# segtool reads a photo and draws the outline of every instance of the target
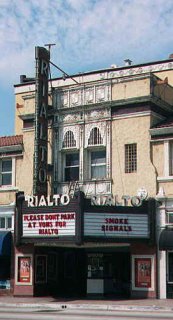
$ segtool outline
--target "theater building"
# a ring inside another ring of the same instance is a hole
[[[72,199],[66,194],[53,196],[47,200],[42,196],[38,202],[36,197],[28,197],[26,202],[22,193],[17,194],[16,237],[15,265],[16,269],[15,278],[14,295],[50,295],[79,297],[80,296],[111,296],[115,298],[143,297],[156,297],[156,253],[155,230],[155,200],[142,201],[136,206],[103,206],[95,205],[95,199],[87,199],[82,192],[78,191]]]
[[[163,150],[160,141],[154,142],[154,131],[163,121],[167,121],[173,114],[173,58],[139,65],[128,65],[74,75],[64,80],[62,76],[48,82],[49,53],[45,48],[36,47],[36,64],[37,76],[34,80],[25,76],[21,76],[21,83],[15,85],[16,114],[15,119],[15,135],[23,135],[24,150],[20,178],[20,191],[25,192],[17,200],[16,222],[15,273],[14,295],[39,295],[47,291],[60,295],[69,295],[108,294],[117,296],[142,297],[166,297],[166,289],[161,288],[161,271],[166,265],[159,258],[159,246],[161,222],[158,218],[161,206],[159,196],[165,181],[159,179],[157,166],[162,166],[162,157],[157,155]],[[81,287],[76,283],[80,278]],[[35,195],[33,202],[29,197]],[[51,196],[46,201],[44,197]]]

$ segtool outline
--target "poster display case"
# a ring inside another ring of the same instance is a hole
[[[15,281],[16,279],[16,284],[25,285],[32,285],[32,255],[16,255],[16,276]]]
[[[132,289],[134,290],[138,290],[149,291],[154,290],[154,256],[146,255],[141,255],[135,256],[136,255],[132,256]]]

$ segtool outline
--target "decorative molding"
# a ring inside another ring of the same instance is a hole
[[[106,177],[109,178],[111,177],[111,122],[109,121],[107,121],[106,126],[107,135],[106,136],[106,144],[107,148],[106,157]]]
[[[76,106],[86,105],[108,101],[111,99],[111,88],[110,83],[103,83],[99,85],[94,85],[87,87],[80,87],[82,88],[59,90],[59,89],[54,91],[54,99],[53,97],[54,104],[57,109],[65,108],[78,107]]]
[[[111,112],[109,108],[104,108],[104,109],[88,110],[85,112],[85,121],[90,121],[94,119],[94,120],[97,119],[103,120],[103,119],[111,116]]]
[[[108,79],[115,78],[131,76],[144,74],[153,72],[157,72],[165,70],[173,69],[173,61],[169,61],[171,62],[153,63],[154,64],[149,63],[148,65],[144,65],[132,66],[130,68],[126,68],[128,67],[122,69],[109,71],[108,72],[104,72],[100,74],[100,77],[103,81],[107,77]]]
[[[78,122],[82,120],[83,120],[83,114],[81,111],[80,113],[78,112],[74,113],[73,113],[62,115],[59,116],[59,122],[70,123],[74,122]]]
[[[74,136],[74,138],[76,142],[76,147],[78,150],[79,146],[79,126],[75,125],[76,126],[69,126],[60,128],[60,139],[59,150],[65,149],[63,147],[63,143],[65,135],[68,131],[72,131]]]
[[[103,146],[106,146],[106,123],[105,121],[103,122],[95,122],[88,124],[85,125],[85,148],[89,147],[88,146],[88,140],[90,136],[91,130],[96,127],[99,129],[101,136],[103,140]]]
[[[151,62],[144,64],[136,65],[132,65],[129,67],[117,67],[114,69],[105,69],[101,71],[99,70],[96,72],[91,72],[80,74],[75,75],[72,77],[76,79],[80,82],[81,80],[81,85],[85,82],[91,82],[99,80],[105,81],[109,80],[109,81],[114,78],[120,78],[129,76],[134,77],[135,75],[139,75],[154,72],[164,71],[169,70],[173,70],[173,60],[171,59],[166,59],[165,61],[161,61]],[[35,91],[35,84],[24,84],[26,85],[15,86],[15,94],[30,92]],[[53,88],[62,87],[63,89],[64,85],[64,81],[62,77],[58,79],[52,79],[49,84],[50,88],[53,86]],[[74,84],[73,80],[71,78],[67,79],[65,83],[67,85],[72,85]]]

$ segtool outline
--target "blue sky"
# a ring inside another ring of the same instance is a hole
[[[35,63],[34,59],[35,51],[35,46],[43,46],[47,43],[56,43],[51,52],[51,61],[70,74],[110,67],[113,64],[120,66],[124,65],[124,59],[130,58],[134,64],[167,59],[173,51],[173,0],[62,0],[0,0],[0,49],[1,53],[0,66],[0,136],[14,135],[14,114],[15,110],[14,93],[13,85],[19,83],[20,75],[25,74],[29,77],[35,77]],[[59,76],[56,69],[52,69],[52,76]]]

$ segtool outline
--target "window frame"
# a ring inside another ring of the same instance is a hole
[[[172,215],[172,218],[173,218],[173,211],[168,211],[166,212],[166,222],[167,224],[172,225],[173,224],[173,221],[172,222],[169,221],[169,216]],[[172,220],[173,220],[173,219]]]
[[[5,226],[3,227],[1,227],[1,221],[0,224],[0,229],[1,231],[8,230],[12,230],[13,228],[13,220],[12,215],[8,214],[1,214],[0,217],[0,221],[1,219],[5,219],[4,223],[5,221]],[[8,226],[8,221],[9,217],[11,220],[11,227]]]
[[[0,185],[1,187],[8,186],[12,186],[13,178],[12,180],[13,173],[12,175],[13,171],[13,163],[12,158],[8,157],[9,158],[1,158],[0,161]],[[10,161],[11,163],[11,170],[7,171],[3,170],[3,162],[6,163],[4,162],[8,162]],[[4,184],[3,181],[3,177],[7,176],[5,175],[10,175],[10,177],[11,183],[9,184]]]
[[[89,160],[88,158],[89,170],[89,178],[92,180],[102,180],[106,179],[107,175],[106,171],[107,167],[106,152],[106,148],[90,148],[88,151],[89,157],[88,155]],[[105,162],[103,163],[96,164],[92,164],[92,153],[97,152],[102,152],[104,151],[105,153]],[[93,177],[92,174],[92,167],[100,167],[103,166],[105,167],[105,176],[103,177]]]
[[[15,187],[16,179],[16,156],[4,156],[0,158],[0,191],[10,190],[12,189],[16,190],[16,185]],[[5,160],[9,160],[9,158],[12,162],[12,166],[11,177],[11,184],[6,185],[2,185],[1,182],[1,175],[2,161]]]
[[[125,173],[136,173],[137,171],[137,143],[129,143],[124,145],[124,155],[125,159],[124,166]]]
[[[63,181],[67,183],[74,181],[79,181],[79,177],[80,163],[80,155],[79,151],[76,151],[72,152],[65,152],[63,155],[63,159],[64,157],[63,162]],[[66,180],[66,169],[69,168],[77,168],[78,166],[78,180]],[[66,156],[69,155],[75,155],[73,154],[78,154],[79,159],[78,161],[78,165],[68,166],[66,166]]]
[[[169,177],[173,176],[173,140],[170,140],[168,143],[168,150],[169,148],[168,153],[168,175]]]

